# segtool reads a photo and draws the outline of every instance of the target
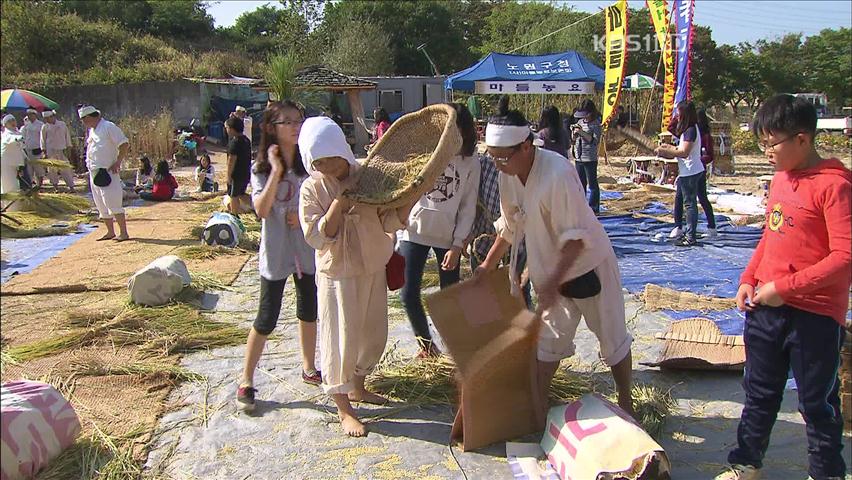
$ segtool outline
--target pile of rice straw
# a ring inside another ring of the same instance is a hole
[[[387,162],[377,157],[372,159],[361,171],[356,188],[350,194],[352,198],[372,204],[379,204],[396,199],[404,191],[420,179],[424,167],[431,158],[431,153],[419,155],[411,155],[402,162]]]

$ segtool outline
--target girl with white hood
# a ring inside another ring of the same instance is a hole
[[[462,251],[475,219],[481,166],[476,154],[477,133],[472,115],[465,106],[456,103],[451,105],[457,111],[457,123],[462,135],[463,143],[458,155],[452,158],[442,174],[438,178],[433,188],[416,202],[409,218],[409,226],[403,231],[399,251],[405,258],[405,283],[400,293],[400,297],[421,350],[419,358],[440,354],[433,343],[421,297],[421,286],[424,267],[430,250],[433,250],[440,265],[439,272],[441,290],[458,282],[460,278],[460,260]]]
[[[365,377],[375,366],[383,353],[387,339],[387,294],[386,265],[393,253],[393,233],[404,228],[412,205],[387,210],[356,204],[341,195],[353,183],[361,166],[356,161],[341,129],[332,119],[325,117],[311,117],[304,122],[298,140],[302,160],[310,178],[305,180],[300,191],[299,216],[307,243],[316,250],[316,259],[322,380],[322,388],[335,402],[344,432],[350,436],[360,437],[366,435],[366,428],[357,417],[350,402],[385,403],[385,398],[364,389]]]

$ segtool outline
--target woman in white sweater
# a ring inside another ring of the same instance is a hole
[[[399,250],[406,260],[405,273],[405,284],[401,291],[400,296],[421,351],[420,357],[440,354],[433,344],[421,298],[421,288],[423,272],[430,250],[433,250],[440,264],[439,273],[440,285],[442,289],[459,281],[459,264],[466,237],[470,232],[475,218],[481,167],[476,152],[477,133],[472,115],[464,105],[453,103],[457,115],[457,124],[461,132],[463,140],[461,151],[450,162],[431,190],[421,198],[411,211],[409,225],[403,232]]]

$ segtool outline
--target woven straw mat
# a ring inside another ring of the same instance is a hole
[[[447,166],[452,157],[458,154],[462,144],[461,134],[456,124],[456,112],[450,105],[440,104],[426,107],[418,111],[405,115],[397,120],[371,150],[364,164],[356,185],[344,194],[356,203],[391,208],[396,208],[413,202],[427,192]],[[425,155],[431,155],[418,175],[412,177],[410,181],[391,192],[382,191],[383,185],[394,184],[387,179],[388,172],[399,169],[408,159]]]

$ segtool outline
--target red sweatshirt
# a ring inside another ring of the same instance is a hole
[[[179,186],[175,178],[172,174],[170,174],[160,182],[154,182],[152,190],[152,196],[154,199],[163,201],[171,199],[173,196],[175,191]]]
[[[809,312],[829,316],[844,326],[849,302],[850,285],[852,274],[852,174],[838,159],[827,159],[811,169],[776,172],[772,180],[767,202],[766,227],[755,252],[741,278],[741,283],[759,286],[774,281],[778,293],[787,305]]]

